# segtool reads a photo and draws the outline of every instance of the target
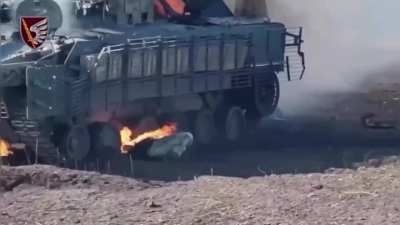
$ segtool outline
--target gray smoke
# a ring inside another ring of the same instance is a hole
[[[63,24],[61,28],[59,29],[58,33],[63,33],[67,34],[70,32],[78,29],[79,24],[74,14],[73,13],[73,2],[75,1],[69,0],[55,0],[59,5],[62,11],[63,15]]]
[[[289,111],[306,111],[316,105],[323,103],[324,99],[318,96],[331,91],[360,91],[365,90],[365,84],[378,78],[382,79],[391,77],[395,74],[400,75],[400,70],[397,66],[400,53],[400,31],[397,27],[400,17],[397,9],[400,9],[400,1],[396,0],[377,1],[373,0],[334,0],[304,0],[300,1],[286,0],[267,0],[270,16],[273,21],[283,22],[289,26],[303,26],[305,33],[304,37],[305,41],[304,48],[306,55],[307,70],[304,81],[287,84],[283,84],[281,107]]]

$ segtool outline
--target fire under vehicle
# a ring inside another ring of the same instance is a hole
[[[224,1],[132,0],[94,1],[84,0],[71,2],[72,7],[71,14],[80,30],[63,35],[56,32],[63,25],[63,15],[71,12],[63,12],[58,4],[52,0],[25,0],[19,4],[16,10],[16,26],[19,30],[20,16],[48,16],[49,36],[43,45],[35,49],[28,49],[18,37],[0,47],[0,83],[1,91],[0,114],[1,120],[0,137],[12,145],[21,144],[38,153],[44,163],[53,163],[61,155],[72,161],[92,159],[104,159],[115,153],[134,151],[134,145],[147,138],[159,139],[181,131],[192,132],[196,143],[205,145],[211,144],[217,135],[231,142],[238,142],[247,125],[273,113],[279,103],[279,79],[294,80],[303,76],[305,70],[302,48],[302,28],[289,29],[282,23],[271,22],[268,18],[242,18],[234,15]],[[7,45],[17,45],[24,46],[20,52]],[[282,78],[278,78],[279,72],[284,72]]]

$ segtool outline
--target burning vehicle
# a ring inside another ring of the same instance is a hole
[[[247,126],[274,112],[279,102],[279,72],[285,72],[281,79],[292,80],[303,77],[305,69],[301,28],[289,29],[282,23],[271,22],[269,18],[237,18],[223,1],[124,0],[102,1],[71,1],[71,4],[94,9],[84,13],[76,19],[82,23],[82,31],[76,36],[61,35],[56,32],[63,23],[61,6],[51,0],[25,0],[19,4],[17,9],[16,28],[20,26],[20,18],[28,16],[41,16],[47,18],[48,34],[46,41],[19,52],[11,51],[1,53],[5,56],[0,63],[1,122],[9,125],[9,129],[2,129],[0,135],[13,145],[21,143],[38,154],[44,163],[54,163],[62,156],[71,161],[109,158],[111,154],[120,153],[129,154],[135,151],[137,145],[146,140],[159,140],[151,148],[149,155],[166,154],[168,150],[162,148],[160,143],[167,143],[179,157],[183,154],[185,146],[193,144],[210,145],[217,136],[231,142],[239,141]],[[26,30],[29,43],[41,36],[31,28]],[[179,141],[171,140],[171,136],[178,137]],[[18,38],[12,42],[23,42]],[[97,26],[100,19],[102,26]]]

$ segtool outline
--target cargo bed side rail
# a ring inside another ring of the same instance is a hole
[[[251,35],[244,35],[222,34],[224,35],[194,36],[181,37],[171,36],[158,36],[136,39],[127,39],[125,43],[103,47],[97,57],[95,68],[104,56],[108,57],[112,55],[124,55],[124,58],[131,58],[133,54],[138,53],[139,61],[143,64],[147,63],[144,56],[153,52],[157,54],[155,58],[156,70],[157,72],[151,75],[180,75],[196,73],[203,73],[219,71],[234,70],[240,70],[246,68],[252,68],[253,66],[250,62],[251,55],[252,39]],[[143,77],[148,75],[142,74],[138,74],[132,77]],[[165,68],[170,68],[169,73],[164,72]],[[122,67],[129,66],[129,62],[122,65]],[[179,66],[186,67],[180,71]],[[199,69],[199,64],[202,64],[202,68]],[[202,50],[202,54],[197,53]],[[129,69],[124,69],[129,73]]]

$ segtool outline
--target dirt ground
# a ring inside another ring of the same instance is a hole
[[[319,174],[275,175],[245,179],[209,176],[196,178],[192,181],[167,183],[145,182],[123,177],[104,175],[92,172],[75,171],[48,166],[2,167],[0,171],[0,224],[5,225],[11,224],[48,225],[75,224],[93,225],[110,224],[148,224],[195,225],[225,224],[314,225],[354,225],[400,224],[400,164],[397,158],[387,158],[384,165],[376,168],[362,167],[356,170],[332,170]]]

